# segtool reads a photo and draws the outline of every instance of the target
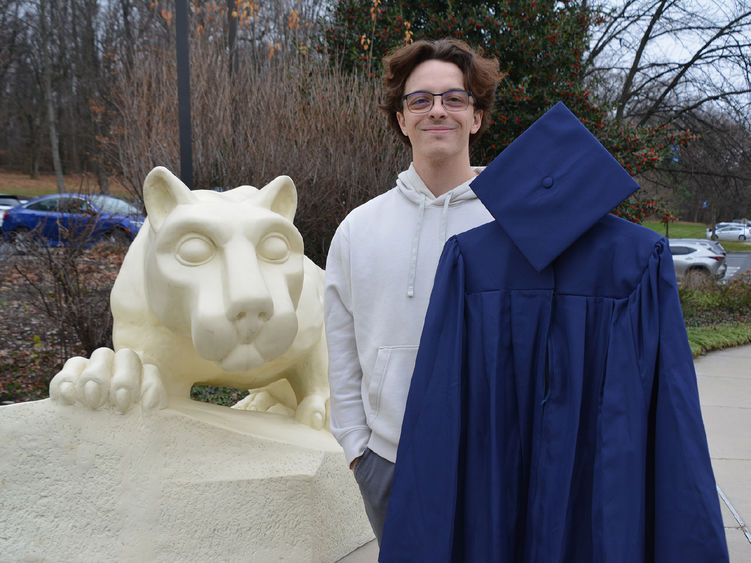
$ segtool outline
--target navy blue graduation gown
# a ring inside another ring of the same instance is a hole
[[[675,563],[727,561],[727,547],[699,404],[696,379],[681,312],[672,260],[667,241],[651,231],[607,213],[638,186],[565,106],[558,104],[506,149],[471,185],[496,220],[447,241],[437,272],[407,403],[380,557],[381,562],[642,562]]]

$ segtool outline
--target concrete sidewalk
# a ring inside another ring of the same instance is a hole
[[[718,487],[731,563],[751,563],[751,476],[751,345],[711,353],[695,360],[702,411],[715,477]]]
[[[702,410],[715,476],[717,483],[731,563],[751,563],[751,345],[711,353],[695,361]],[[376,563],[378,554],[377,543],[373,540],[341,560],[342,563]]]

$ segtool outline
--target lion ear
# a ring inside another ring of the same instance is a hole
[[[147,176],[144,182],[143,191],[144,203],[151,226],[157,231],[160,227],[164,220],[174,209],[179,204],[192,202],[194,198],[187,186],[183,183],[165,167],[157,166]]]
[[[287,176],[279,176],[262,188],[259,192],[259,203],[272,211],[285,217],[291,222],[293,221],[297,205],[297,193],[293,180]]]

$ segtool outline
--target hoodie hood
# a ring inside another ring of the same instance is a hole
[[[461,184],[449,191],[437,197],[430,191],[416,171],[412,162],[408,169],[400,173],[397,178],[396,187],[403,196],[414,203],[419,205],[424,198],[426,205],[444,205],[447,198],[453,204],[457,204],[463,201],[474,199],[477,197],[469,186],[474,179],[469,180]],[[485,167],[473,167],[473,170],[479,174]]]
[[[564,104],[559,102],[509,145],[471,184],[471,188],[497,222],[536,270],[540,271],[549,265],[597,222],[639,187],[637,183]]]

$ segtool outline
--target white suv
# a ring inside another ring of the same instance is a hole
[[[727,269],[726,260],[726,252],[720,243],[701,239],[669,239],[670,248],[673,259],[677,280],[687,285],[697,285],[712,279],[721,279],[725,274]]]

